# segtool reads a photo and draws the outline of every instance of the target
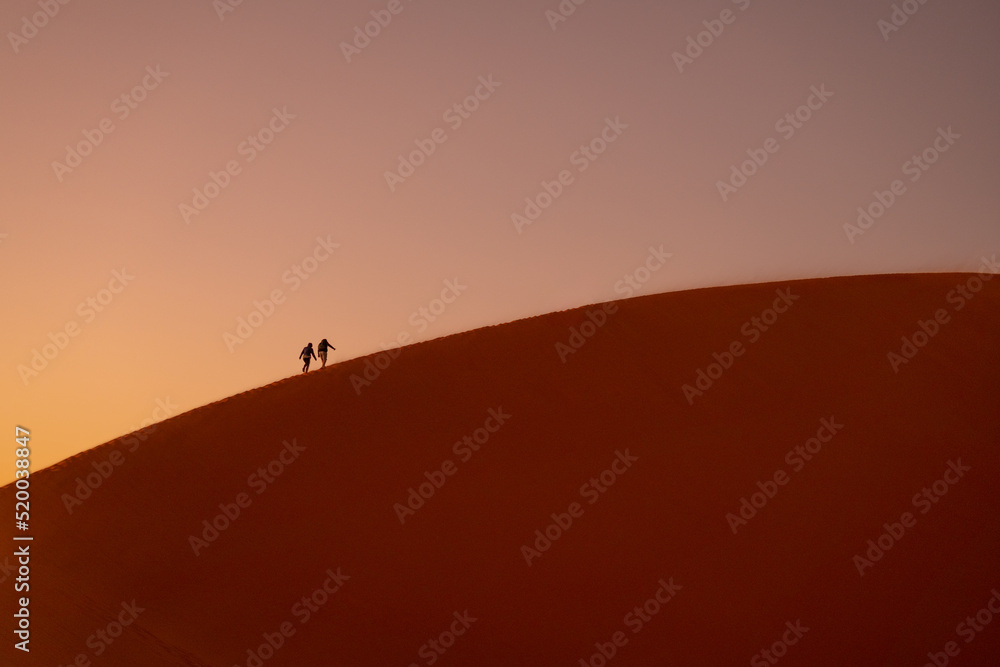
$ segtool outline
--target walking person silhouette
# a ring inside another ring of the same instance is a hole
[[[324,337],[318,345],[317,350],[319,359],[322,363],[321,369],[325,367],[327,360],[327,349],[336,350]]]
[[[310,360],[312,358],[316,358],[311,341],[302,351],[299,356],[299,358],[304,360],[304,364],[302,372],[306,372],[309,370]]]

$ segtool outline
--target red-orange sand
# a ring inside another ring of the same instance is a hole
[[[1000,280],[982,281],[969,273],[836,278],[697,290],[634,298],[609,307],[591,306],[464,333],[404,348],[366,385],[355,383],[375,357],[353,359],[191,411],[160,423],[145,441],[113,441],[31,476],[30,655],[14,650],[13,516],[5,522],[3,665],[295,665],[852,665],[1000,665]],[[568,354],[571,331],[599,311],[582,347]],[[929,329],[894,367],[887,356],[922,328]],[[89,475],[111,472],[81,503],[73,495]],[[14,489],[6,486],[2,503],[13,515]]]

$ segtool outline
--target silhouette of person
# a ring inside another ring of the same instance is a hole
[[[324,337],[318,345],[317,350],[319,359],[322,363],[321,368],[325,367],[327,360],[327,349],[336,350]]]
[[[304,359],[304,364],[302,372],[307,372],[309,368],[311,358],[316,358],[311,341],[302,351],[299,358]]]

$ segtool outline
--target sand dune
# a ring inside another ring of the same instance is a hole
[[[568,665],[1000,665],[1000,352],[1000,280],[984,281],[967,273],[836,278],[667,293],[566,311],[455,335],[300,375],[170,418],[142,437],[108,443],[32,476],[31,654],[14,651],[9,612],[2,664],[75,665]],[[2,488],[5,507],[13,507],[13,487]],[[2,571],[12,591],[12,557]]]

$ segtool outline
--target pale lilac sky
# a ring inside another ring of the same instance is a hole
[[[38,15],[38,2],[10,0],[0,7],[3,141],[0,254],[4,299],[2,402],[4,422],[33,429],[35,470],[119,435],[162,413],[156,401],[185,410],[298,372],[296,356],[306,341],[332,340],[335,362],[375,351],[405,332],[416,341],[626,295],[614,285],[645,262],[652,246],[672,255],[637,294],[770,280],[867,273],[973,270],[1000,249],[997,152],[1000,6],[986,0],[925,3],[886,39],[877,22],[892,16],[893,2],[653,2],[588,0],[560,23],[547,17],[559,2],[418,0],[395,3],[248,0],[221,16],[211,0],[162,4],[91,0],[62,4],[51,18]],[[245,343],[227,345],[224,336],[276,289],[284,300]],[[896,201],[864,233],[849,239],[844,227],[898,178]],[[563,191],[531,224],[518,229],[511,219],[565,170]],[[413,173],[390,189],[385,174],[432,135],[443,140]],[[392,19],[349,63],[342,47],[375,11]],[[752,151],[769,159],[723,201],[718,187]],[[235,174],[198,215],[181,212],[228,162]],[[466,287],[433,323],[421,324],[419,313],[454,279]],[[710,44],[680,71],[675,55],[726,10]],[[292,268],[314,254],[320,238],[337,245],[303,282]],[[28,370],[50,339],[65,342],[40,371]],[[593,162],[577,151],[602,135],[614,139]],[[946,149],[925,171],[911,162],[935,144]],[[90,153],[66,170],[67,144]],[[478,92],[460,124],[451,108]],[[796,127],[779,121],[811,100]],[[267,126],[262,151],[245,142]],[[101,312],[86,305],[87,298],[104,298]],[[142,102],[120,100],[137,86]],[[114,130],[87,146],[102,126]],[[124,266],[127,284],[111,279]]]

